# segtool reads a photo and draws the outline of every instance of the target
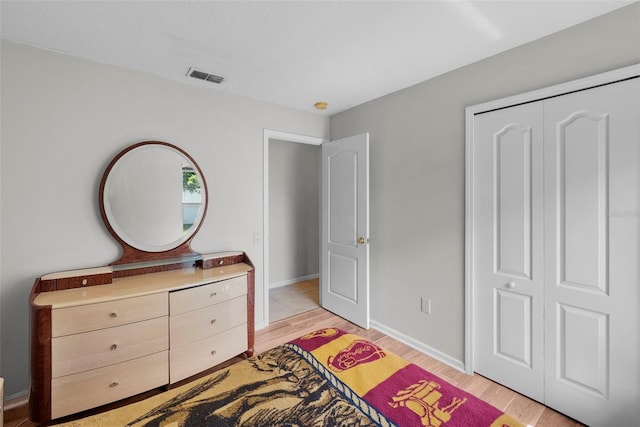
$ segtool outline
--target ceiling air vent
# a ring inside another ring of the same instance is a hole
[[[219,84],[224,80],[224,77],[219,76],[205,72],[197,70],[193,68],[190,68],[187,75],[194,78],[211,82]]]

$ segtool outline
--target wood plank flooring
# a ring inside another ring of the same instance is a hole
[[[454,385],[484,400],[528,426],[551,427],[583,427],[584,425],[545,406],[477,374],[470,376],[436,360],[374,329],[365,330],[321,308],[270,324],[268,328],[256,332],[256,352],[260,352],[276,346],[309,332],[326,327],[336,327],[363,337],[425,369],[435,374]]]
[[[328,327],[336,327],[361,336],[437,375],[460,388],[484,400],[529,426],[552,427],[579,427],[583,425],[507,388],[478,375],[469,376],[446,365],[374,329],[365,330],[321,308],[313,310],[273,323],[266,328],[256,332],[255,351],[259,353],[317,329]],[[15,409],[5,414],[5,427],[32,427],[36,425],[26,418],[26,407]]]

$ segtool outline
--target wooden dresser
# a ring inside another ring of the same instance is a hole
[[[4,412],[4,380],[1,376],[0,379],[0,426],[4,426],[4,420],[3,416]]]
[[[204,256],[199,261],[129,269],[115,269],[108,267],[50,274],[36,280],[30,297],[31,309],[31,363],[30,418],[37,422],[44,422],[120,400],[159,387],[166,387],[207,370],[240,354],[252,355],[254,344],[254,269],[248,257],[241,251]]]

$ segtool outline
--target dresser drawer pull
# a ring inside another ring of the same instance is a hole
[[[112,344],[110,348],[111,351],[115,351],[118,347],[118,345],[116,344]]]
[[[216,323],[217,319],[212,319],[210,323],[212,324],[212,325]]]
[[[113,383],[109,384],[109,387],[112,388],[116,387],[120,384],[117,382],[111,382]]]
[[[111,312],[110,315],[111,318],[117,318],[118,314],[115,312]]]
[[[214,293],[211,293],[210,297],[212,297],[212,298],[216,296],[217,296],[217,292],[212,292]]]
[[[212,356],[215,356],[216,354],[216,350],[212,350],[211,353]]]

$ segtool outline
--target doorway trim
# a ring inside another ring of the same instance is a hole
[[[320,137],[316,137],[285,132],[267,129],[263,129],[263,230],[263,310],[264,314],[262,323],[256,325],[256,329],[261,329],[269,325],[269,140],[274,139],[290,142],[307,144],[312,145],[319,145],[330,140]]]

